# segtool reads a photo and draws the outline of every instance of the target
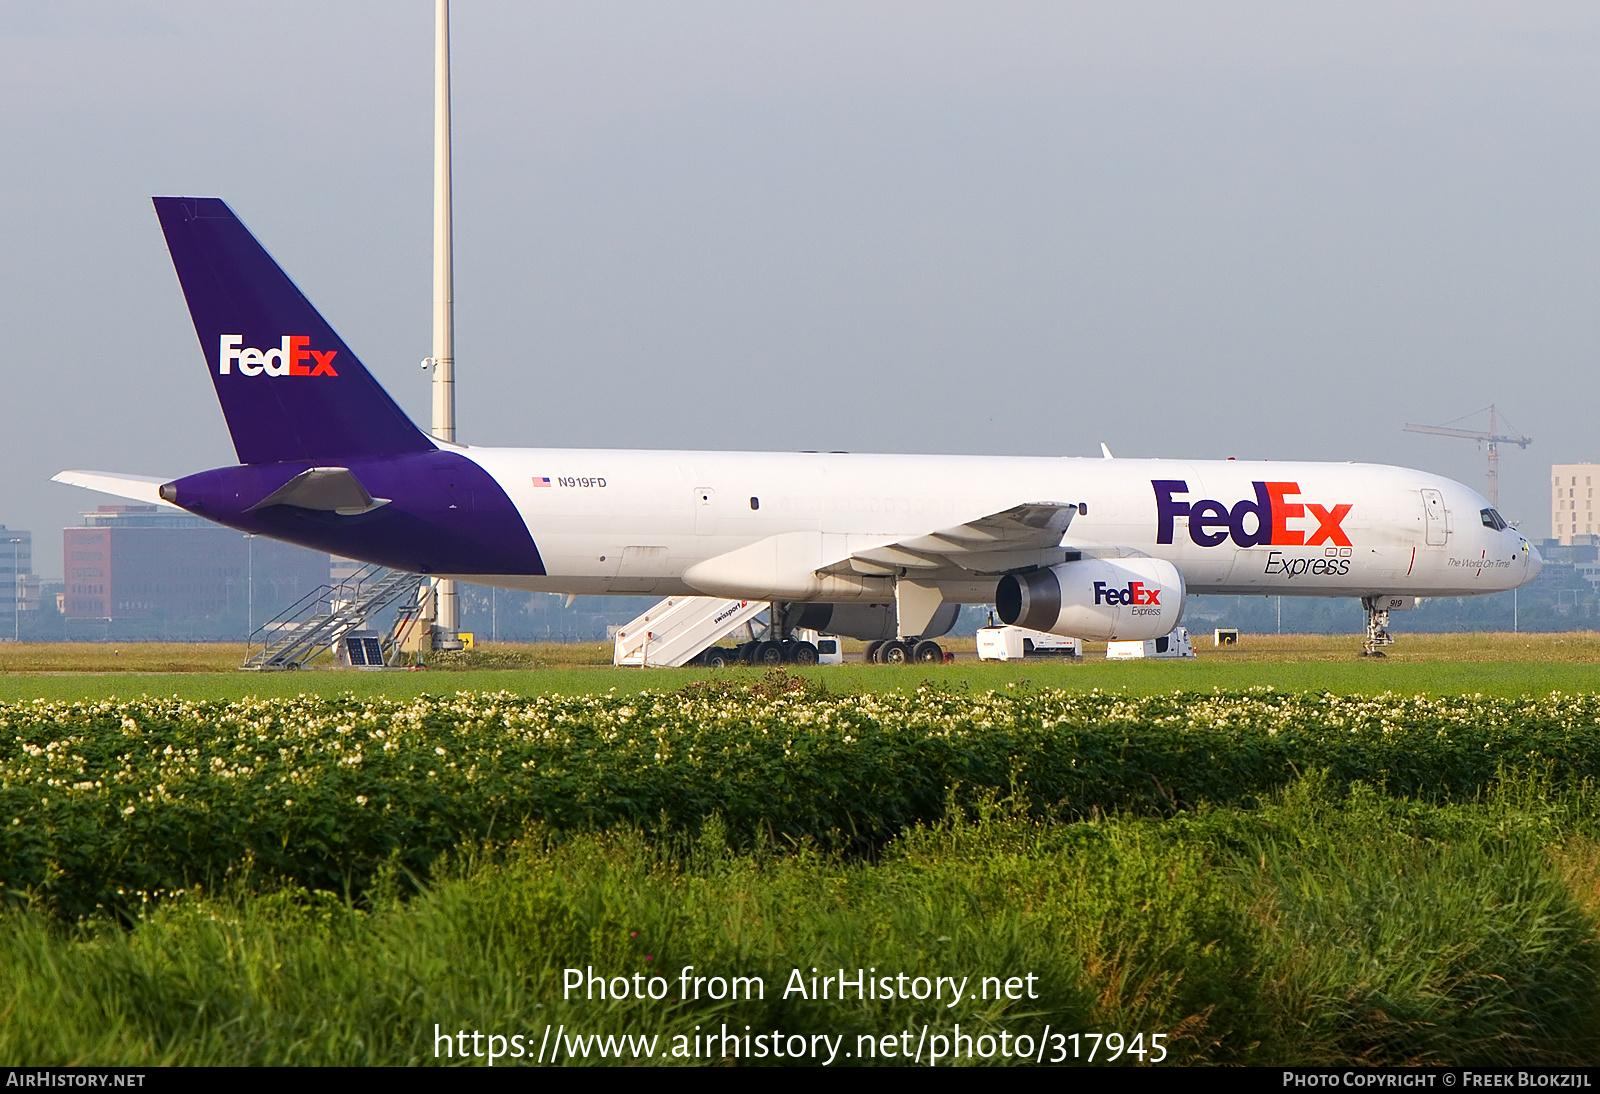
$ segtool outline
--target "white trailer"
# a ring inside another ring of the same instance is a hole
[[[1082,658],[1082,642],[1079,638],[1066,637],[1020,627],[1002,625],[980,628],[977,632],[977,652],[980,660],[997,660],[1002,661],[1051,657]]]
[[[1160,659],[1192,658],[1196,656],[1186,630],[1180,626],[1164,637],[1140,641],[1108,641],[1106,656],[1108,660],[1149,658]]]

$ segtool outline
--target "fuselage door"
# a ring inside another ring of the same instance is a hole
[[[1442,493],[1435,489],[1421,489],[1424,508],[1425,524],[1425,541],[1427,545],[1437,546],[1446,544],[1448,536],[1448,528],[1447,513]]]

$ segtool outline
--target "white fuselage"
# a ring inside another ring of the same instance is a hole
[[[684,581],[685,570],[786,532],[818,533],[836,556],[953,527],[1025,503],[1080,504],[1061,543],[1086,555],[1146,554],[1176,565],[1190,593],[1359,597],[1387,594],[1427,597],[1471,595],[1512,589],[1533,580],[1542,565],[1537,552],[1516,530],[1503,526],[1483,496],[1458,482],[1414,470],[1380,465],[1225,461],[476,448],[454,449],[481,466],[504,488],[528,527],[547,574],[460,577],[504,587],[579,594],[694,594],[705,590]],[[956,572],[937,577],[946,600],[979,604],[994,599],[994,575]],[[890,588],[890,577],[835,586],[815,600],[874,599]]]

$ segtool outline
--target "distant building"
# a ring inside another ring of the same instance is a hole
[[[107,505],[84,514],[85,526],[64,529],[64,614],[69,622],[99,621],[108,636],[191,637],[238,637],[328,583],[329,556],[260,537],[250,537],[191,515],[151,506]],[[80,625],[74,633],[90,637]]]
[[[359,573],[368,568],[368,564],[336,556],[330,556],[330,572],[329,581],[334,584],[346,583],[354,580]]]
[[[1572,565],[1583,565],[1600,563],[1600,535],[1591,535],[1579,533],[1569,537],[1570,542],[1566,543],[1553,538],[1547,539],[1537,545],[1545,564]]]
[[[1566,545],[1572,544],[1574,535],[1582,536],[1600,534],[1600,526],[1594,510],[1596,479],[1600,477],[1600,465],[1589,463],[1553,465],[1551,470],[1552,488],[1552,538]]]
[[[36,611],[39,606],[40,586],[38,576],[33,573],[31,531],[9,530],[0,524],[0,618],[13,616],[20,612]]]

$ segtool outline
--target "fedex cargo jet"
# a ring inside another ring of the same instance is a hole
[[[962,603],[995,604],[1004,622],[1084,639],[1139,639],[1164,636],[1179,622],[1186,593],[1361,598],[1369,616],[1367,653],[1387,641],[1386,612],[1425,598],[1511,590],[1532,580],[1542,567],[1538,552],[1479,495],[1462,484],[1418,471],[1364,464],[779,453],[482,448],[439,441],[416,427],[226,205],[217,198],[171,198],[153,199],[240,464],[168,480],[90,472],[63,472],[57,480],[177,507],[236,529],[402,570],[508,588],[576,594],[703,594],[774,602],[780,641],[797,625],[886,641],[885,660],[934,655]]]

